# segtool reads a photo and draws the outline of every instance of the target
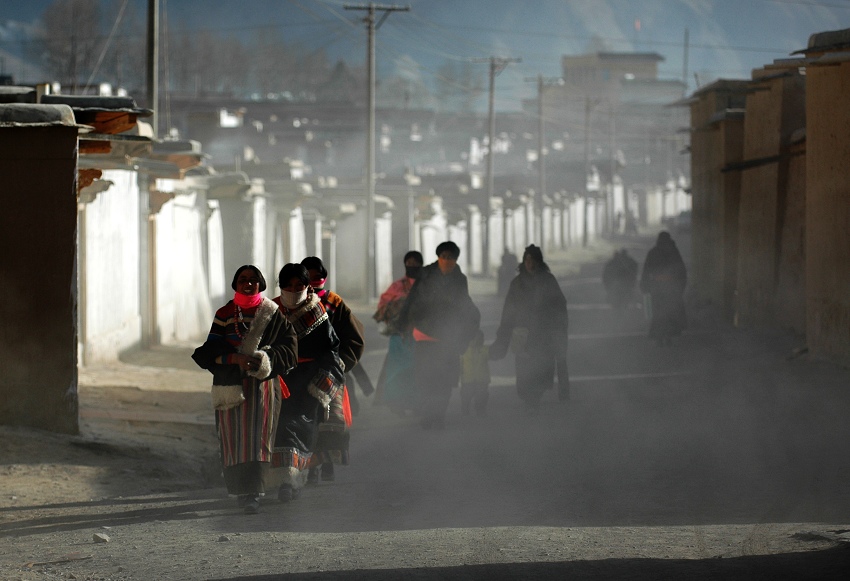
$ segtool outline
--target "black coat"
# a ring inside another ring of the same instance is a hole
[[[413,286],[399,316],[399,326],[403,328],[412,327],[443,343],[447,347],[459,355],[464,352],[470,342],[478,332],[480,324],[480,313],[469,295],[467,279],[458,266],[445,276],[440,270],[437,261],[423,268],[417,281]]]
[[[287,373],[282,375],[291,393],[307,393],[308,386],[317,374],[321,373],[332,377],[336,383],[344,384],[344,375],[339,354],[340,341],[328,319],[308,334],[300,339],[298,343],[299,348],[298,355],[302,361],[293,369]]]
[[[273,315],[263,331],[258,347],[270,358],[271,372],[267,377],[255,379],[263,380],[284,374],[296,366],[298,354],[298,342],[292,325],[277,309],[275,304]],[[193,352],[192,358],[199,367],[210,371],[213,375],[213,385],[240,385],[249,376],[235,364],[225,364],[217,363],[216,358],[237,352],[235,347],[221,337],[212,336]],[[232,301],[219,310],[219,314],[230,307]]]
[[[490,349],[491,359],[500,359],[506,355],[515,328],[523,328],[529,330],[524,352],[536,354],[549,354],[553,356],[564,353],[567,347],[568,320],[566,299],[555,276],[543,269],[532,274],[523,269],[511,282],[504,304],[500,325],[497,331],[496,339]]]
[[[640,284],[640,288],[642,292],[651,294],[660,293],[668,294],[669,293],[681,295],[684,291],[687,283],[687,271],[683,260],[674,242],[668,240],[667,242],[659,241],[648,253],[643,268]]]
[[[659,339],[679,335],[687,326],[687,318],[683,295],[687,282],[687,273],[685,264],[673,240],[659,241],[647,254],[641,277],[640,290],[651,295],[652,317],[649,333],[650,337]]]

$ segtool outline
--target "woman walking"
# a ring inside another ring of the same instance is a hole
[[[423,268],[420,277],[412,288],[399,317],[399,325],[403,328],[411,327],[414,344],[415,383],[422,416],[421,425],[424,429],[443,429],[445,422],[445,414],[451,397],[452,389],[458,385],[460,373],[460,358],[479,329],[480,313],[468,293],[468,280],[457,265],[460,250],[454,242],[448,240],[436,246],[437,261]]]
[[[323,307],[327,312],[331,326],[339,339],[339,356],[346,374],[346,380],[342,390],[337,393],[330,405],[328,416],[319,421],[319,433],[314,457],[309,470],[308,484],[317,484],[320,476],[323,481],[335,481],[334,464],[348,465],[349,457],[351,416],[357,405],[353,389],[354,381],[349,381],[361,358],[365,349],[365,342],[363,325],[346,304],[341,296],[325,288],[328,274],[320,258],[312,256],[302,260],[300,264],[306,268],[311,286],[320,300]]]
[[[209,370],[213,375],[212,393],[225,482],[229,493],[238,497],[239,504],[247,514],[256,514],[265,491],[268,474],[270,469],[281,401],[279,377],[297,364],[297,343],[294,327],[280,314],[277,304],[259,294],[266,289],[265,279],[257,267],[245,264],[236,271],[232,283],[234,298],[217,311],[206,342],[194,351],[192,358],[201,368]]]
[[[319,298],[309,286],[309,275],[303,265],[290,263],[284,266],[279,273],[280,296],[274,300],[287,320],[294,326],[298,342],[298,358],[296,367],[283,375],[284,398],[281,408],[273,461],[274,465],[285,469],[278,497],[281,501],[288,502],[300,496],[304,473],[308,468],[317,443],[319,422],[329,417],[331,402],[343,391],[344,381],[343,367],[339,357],[339,340],[330,323],[328,315]]]
[[[413,339],[409,328],[404,328],[399,325],[399,315],[408,296],[422,269],[424,261],[420,252],[414,250],[406,253],[404,257],[405,276],[393,282],[381,296],[373,319],[379,323],[383,323],[385,328],[383,333],[389,335],[388,351],[380,374],[378,393],[391,410],[401,416],[414,409],[415,386],[413,381],[414,365]]]
[[[543,393],[552,387],[557,366],[559,400],[569,399],[569,380],[566,363],[568,317],[566,299],[556,279],[544,261],[541,249],[533,244],[525,249],[518,274],[511,283],[504,304],[501,320],[494,343],[490,346],[490,359],[504,358],[509,348],[515,353],[517,392],[530,414],[536,413]]]
[[[640,288],[642,292],[650,295],[651,303],[651,318],[649,335],[659,346],[672,345],[672,337],[680,335],[687,325],[687,319],[683,295],[687,282],[687,270],[678,248],[668,232],[662,231],[658,236],[656,244],[648,253],[644,264],[640,282]]]

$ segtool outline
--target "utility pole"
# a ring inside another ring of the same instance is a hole
[[[682,71],[683,91],[683,98],[687,95],[688,80],[689,40],[689,30],[686,26],[684,33],[683,72]]]
[[[588,242],[589,214],[589,199],[588,178],[590,167],[590,115],[593,106],[590,97],[585,96],[584,140],[584,210],[583,223],[582,246],[587,248]]]
[[[544,244],[543,237],[542,217],[543,203],[546,192],[545,149],[545,127],[544,104],[544,91],[545,87],[557,84],[563,84],[563,78],[544,78],[542,74],[538,74],[537,78],[529,77],[523,79],[527,82],[536,81],[538,90],[538,190],[535,196],[535,229],[534,236],[542,248]]]
[[[614,218],[614,208],[616,204],[616,193],[615,188],[617,168],[618,162],[616,152],[616,114],[615,107],[612,100],[610,115],[610,190],[607,197],[607,209],[606,213],[607,227],[609,233],[613,232]]]
[[[154,139],[158,134],[158,116],[159,78],[158,62],[159,56],[159,0],[148,0],[147,37],[147,64],[146,77],[147,99],[149,108],[153,111],[151,118],[151,122]]]
[[[541,248],[544,248],[542,221],[542,211],[546,185],[545,180],[545,167],[544,146],[545,148],[544,127],[543,96],[544,82],[542,74],[538,74],[538,165],[539,172],[538,181],[538,191],[535,197],[535,236]]]
[[[495,114],[494,110],[495,78],[508,64],[522,62],[517,58],[506,58],[492,56],[486,59],[473,59],[472,63],[489,62],[489,88],[488,111],[488,141],[486,178],[487,182],[485,197],[481,207],[482,219],[482,233],[483,245],[482,268],[485,275],[489,275],[490,266],[489,261],[490,246],[491,238],[489,228],[490,206],[491,200],[494,194],[494,171],[493,166],[495,135]],[[503,208],[503,222],[505,220]]]
[[[376,284],[376,269],[375,194],[375,33],[393,11],[410,11],[409,7],[382,5],[370,3],[366,5],[344,5],[345,10],[367,10],[367,16],[363,19],[367,26],[368,39],[367,46],[367,83],[368,105],[367,142],[366,209],[366,266],[365,270],[366,284],[365,290],[367,302],[377,297]],[[376,24],[375,19],[376,10],[384,13]]]

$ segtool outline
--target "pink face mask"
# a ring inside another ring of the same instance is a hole
[[[258,293],[254,295],[246,295],[239,292],[234,292],[234,303],[241,308],[252,308],[257,306],[261,303],[263,299],[262,295]]]
[[[327,279],[323,278],[315,281],[311,281],[310,285],[314,290],[319,297],[323,297],[327,294],[327,290],[323,289]]]

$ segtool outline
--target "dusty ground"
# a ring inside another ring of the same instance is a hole
[[[206,376],[188,367],[190,348],[162,349],[125,356],[126,363],[80,369],[81,433],[75,437],[28,429],[2,426],[0,444],[2,484],[1,508],[52,503],[59,499],[65,502],[82,502],[120,496],[200,488],[216,483],[215,438]],[[142,420],[155,417],[156,423]]]
[[[306,490],[303,499],[289,506],[266,499],[259,516],[241,515],[221,485],[208,393],[209,377],[190,361],[191,345],[127,354],[119,364],[87,367],[80,372],[81,435],[73,437],[11,427],[0,428],[0,579],[199,579],[614,579],[844,579],[850,571],[850,478],[849,372],[825,363],[792,356],[796,337],[752,337],[697,321],[681,343],[664,353],[645,345],[640,316],[615,322],[598,304],[598,271],[580,265],[610,251],[603,250],[550,259],[570,299],[573,398],[567,405],[549,401],[539,417],[518,416],[510,362],[495,364],[488,418],[461,419],[454,399],[445,432],[421,432],[413,418],[400,418],[365,398],[352,435],[353,465],[338,470],[337,481]],[[471,281],[491,340],[500,308],[489,281]],[[371,328],[363,366],[376,378],[386,341]],[[365,321],[370,309],[356,307]]]

